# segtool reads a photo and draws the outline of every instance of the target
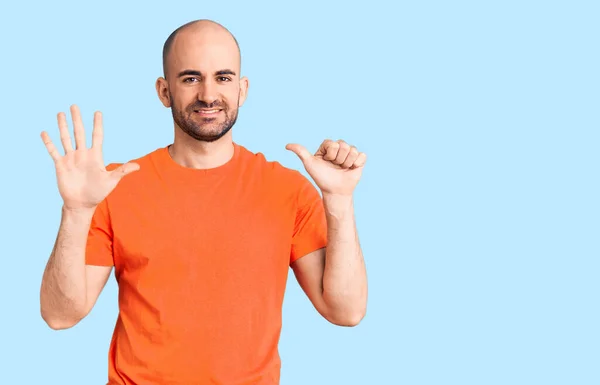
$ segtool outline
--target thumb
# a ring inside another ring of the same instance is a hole
[[[287,144],[286,149],[291,151],[295,153],[300,159],[303,163],[307,162],[308,160],[312,158],[312,155],[306,148],[299,144]]]
[[[119,180],[123,177],[127,175],[140,169],[140,168],[139,164],[131,162],[128,162],[118,167],[112,171],[111,172],[111,176],[117,180]]]

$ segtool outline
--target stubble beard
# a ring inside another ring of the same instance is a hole
[[[203,102],[199,101],[181,110],[173,106],[171,108],[174,121],[181,130],[194,139],[203,142],[213,142],[219,140],[229,132],[235,124],[237,120],[239,107],[237,107],[233,110],[229,110],[228,106],[223,103],[213,103],[209,105]],[[223,108],[222,112],[225,116],[225,120],[221,123],[217,123],[215,118],[199,118],[204,123],[200,123],[197,118],[192,115],[196,114],[193,109],[208,108],[214,107]],[[236,105],[239,106],[239,97]]]

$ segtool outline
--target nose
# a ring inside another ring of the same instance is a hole
[[[211,79],[205,79],[203,83],[198,92],[198,100],[203,102],[209,105],[217,100],[217,93],[216,84]]]

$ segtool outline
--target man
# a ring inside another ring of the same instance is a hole
[[[59,191],[63,199],[62,218],[56,242],[44,273],[41,290],[41,314],[52,329],[65,329],[75,325],[91,311],[114,266],[119,289],[119,314],[110,347],[108,384],[278,384],[280,374],[279,341],[283,298],[289,266],[318,313],[336,325],[355,326],[366,312],[367,286],[365,267],[355,227],[352,196],[367,158],[344,141],[324,141],[313,156],[302,145],[290,144],[285,148],[297,154],[322,194],[300,173],[268,160],[232,141],[231,129],[247,96],[248,80],[240,75],[240,52],[235,39],[224,27],[212,21],[200,20],[182,26],[168,38],[164,48],[164,75],[155,82],[161,103],[172,110],[175,132],[173,143],[128,163],[104,165],[102,158],[103,127],[101,113],[95,112],[91,148],[86,148],[85,134],[78,107],[71,106],[75,144],[73,149],[64,112],[58,115],[59,134],[66,154],[61,156],[45,131],[41,136],[55,164]]]

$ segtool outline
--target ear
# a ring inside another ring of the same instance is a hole
[[[244,77],[243,76],[240,80],[239,102],[239,106],[237,107],[241,107],[244,103],[247,97],[247,94],[249,86],[249,82],[248,78]]]
[[[156,85],[155,83],[157,93],[160,100],[163,105],[168,108],[171,107],[171,103],[170,96],[168,89],[168,84],[165,78],[161,77],[159,77],[156,82]]]

